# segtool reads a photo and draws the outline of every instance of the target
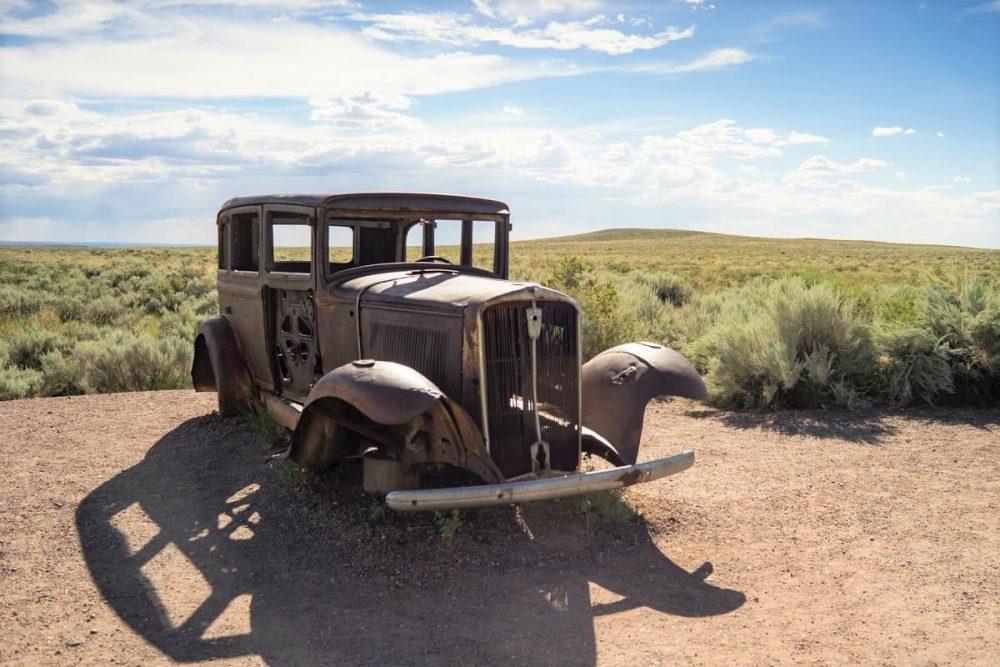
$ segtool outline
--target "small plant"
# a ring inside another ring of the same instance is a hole
[[[455,509],[450,512],[435,512],[434,517],[434,521],[437,527],[440,537],[447,542],[450,542],[463,523],[461,519],[459,510]]]
[[[316,472],[302,468],[290,460],[283,458],[278,460],[273,464],[273,468],[285,483],[289,484],[296,492],[303,492],[309,489],[316,483],[318,476]]]
[[[385,517],[386,513],[384,504],[377,503],[371,507],[369,514],[369,522],[374,523],[381,522]]]
[[[616,527],[623,527],[637,522],[640,518],[639,514],[625,499],[621,488],[608,491],[597,492],[580,497],[580,511],[584,514],[588,530],[593,530],[595,522],[599,522]]]
[[[261,445],[268,448],[273,448],[281,444],[287,434],[285,428],[279,424],[268,409],[260,403],[254,401],[243,415],[243,421],[256,436]]]

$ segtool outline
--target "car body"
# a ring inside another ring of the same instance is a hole
[[[668,394],[704,400],[706,390],[696,370],[677,352],[656,344],[634,343],[615,347],[582,364],[579,305],[569,296],[538,284],[508,280],[510,216],[507,205],[495,200],[447,195],[400,193],[363,193],[331,195],[274,195],[234,198],[223,205],[217,218],[219,245],[218,287],[220,315],[202,325],[196,338],[192,377],[196,390],[218,392],[220,413],[236,414],[258,399],[293,431],[288,456],[302,467],[318,469],[363,454],[366,489],[387,494],[387,506],[401,510],[438,510],[567,496],[654,479],[686,469],[694,462],[692,451],[637,465],[644,409],[651,398]],[[421,471],[444,468],[465,471],[477,484],[444,488],[419,488]],[[598,454],[616,467],[587,473],[578,472],[583,454]],[[451,260],[434,255],[443,247],[458,249]]]

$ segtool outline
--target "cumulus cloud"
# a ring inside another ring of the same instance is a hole
[[[223,198],[250,189],[312,190],[329,188],[331,173],[342,189],[362,188],[388,180],[402,188],[489,191],[500,178],[526,192],[549,190],[552,184],[601,192],[629,206],[683,206],[743,220],[767,219],[768,224],[800,229],[804,219],[831,235],[867,228],[913,240],[942,240],[994,218],[1000,210],[997,193],[973,193],[958,198],[944,190],[895,190],[866,183],[889,164],[871,157],[842,162],[817,154],[788,170],[781,167],[783,152],[794,148],[791,131],[745,126],[727,118],[666,134],[655,132],[627,142],[593,131],[559,132],[503,122],[439,126],[427,124],[415,133],[383,125],[358,134],[343,132],[339,122],[358,118],[346,108],[358,105],[396,114],[409,110],[407,99],[355,93],[343,98],[314,100],[314,113],[333,115],[308,122],[191,108],[166,112],[102,113],[50,100],[4,105],[0,144],[0,165],[7,197],[3,220],[42,214],[59,221],[69,201],[56,199],[55,213],[33,211],[31,191],[52,202],[52,192],[88,193],[100,201],[125,201],[122,219],[134,214],[135,207],[155,206],[163,218],[180,219],[192,210],[207,221]],[[190,234],[209,233],[210,225],[193,225]],[[162,240],[153,229],[144,240]],[[74,205],[74,221],[86,215]],[[107,221],[107,209],[93,213]],[[371,115],[368,108],[361,115],[366,123]],[[0,236],[10,228],[0,221]],[[74,193],[73,202],[87,202]]]
[[[887,167],[889,163],[882,160],[870,158],[862,158],[852,163],[843,163],[835,161],[821,155],[815,155],[806,160],[798,167],[798,171],[802,173],[831,175],[848,174],[854,174],[875,171]]]
[[[829,139],[823,136],[793,131],[789,133],[788,139],[788,143],[793,145],[810,144],[820,144],[825,145],[829,144]]]
[[[525,112],[523,108],[514,104],[507,103],[502,106],[501,113],[506,116],[512,118],[519,118],[524,116]]]
[[[367,91],[344,96],[338,99],[314,98],[309,101],[312,110],[310,116],[314,120],[332,123],[340,127],[354,129],[368,129],[388,127],[407,128],[416,128],[422,125],[421,121],[400,112],[409,108],[412,102],[408,97],[398,94]]]
[[[916,134],[916,130],[912,128],[905,129],[898,126],[886,127],[878,126],[872,129],[872,136],[880,138],[898,136],[900,135],[909,136]]]

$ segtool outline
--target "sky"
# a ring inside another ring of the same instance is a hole
[[[847,238],[1000,248],[1000,1],[792,2],[673,0],[616,3],[599,0],[487,0],[395,3],[346,0],[51,0],[0,0],[0,241],[213,243],[215,212],[231,196],[277,192],[428,191],[499,198],[510,205],[514,239],[544,237],[618,227],[670,227],[760,236]]]

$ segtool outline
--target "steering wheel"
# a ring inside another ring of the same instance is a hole
[[[454,264],[451,260],[445,257],[437,255],[429,255],[418,258],[414,261],[419,262],[439,262],[449,264]]]

